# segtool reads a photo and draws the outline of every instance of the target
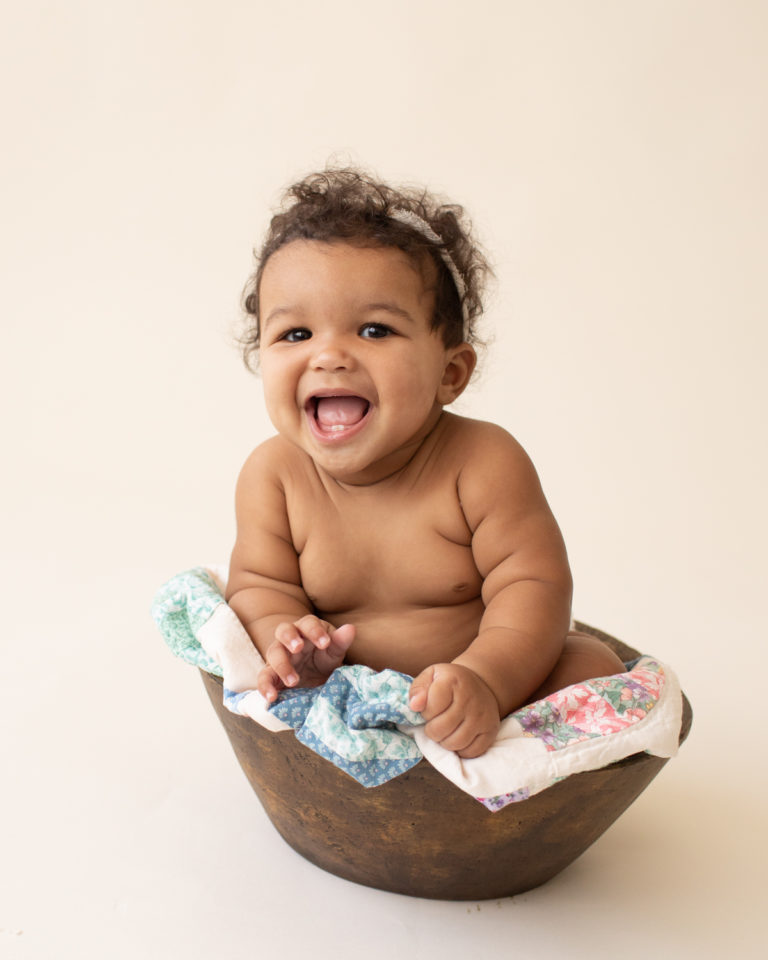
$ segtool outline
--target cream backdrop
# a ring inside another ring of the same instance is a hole
[[[514,949],[544,957],[758,956],[766,846],[764,712],[758,699],[765,642],[765,429],[768,3],[742,0],[638,0],[309,2],[170,0],[32,0],[3,4],[2,79],[4,667],[0,699],[3,784],[0,955],[16,958],[333,955],[452,957]],[[481,905],[421,902],[360,888],[320,872],[293,854],[269,826],[232,758],[195,674],[166,654],[147,612],[155,587],[182,568],[227,558],[233,535],[232,488],[241,460],[269,431],[257,380],[244,371],[231,341],[240,291],[270,210],[285,183],[334,157],[368,165],[389,179],[423,182],[467,205],[498,273],[485,324],[492,339],[482,376],[456,409],[507,426],[530,451],[568,541],[576,582],[576,614],[675,665],[696,712],[691,740],[646,794],[588,854],[551,884],[513,900]]]

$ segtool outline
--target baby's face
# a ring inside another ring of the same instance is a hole
[[[355,484],[376,482],[402,468],[438,420],[443,405],[456,398],[466,382],[457,376],[455,356],[472,351],[466,344],[447,350],[439,333],[430,329],[434,305],[433,264],[420,271],[402,251],[392,248],[362,248],[345,244],[296,240],[271,255],[264,268],[260,288],[261,345],[260,364],[268,413],[277,430],[305,450],[319,467],[337,479]]]

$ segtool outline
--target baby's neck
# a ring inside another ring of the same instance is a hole
[[[398,482],[409,475],[418,463],[422,455],[428,452],[434,445],[441,432],[445,419],[453,415],[444,412],[442,408],[437,408],[411,441],[362,470],[353,474],[330,473],[315,462],[318,473],[326,484],[331,484],[351,492],[380,489]]]

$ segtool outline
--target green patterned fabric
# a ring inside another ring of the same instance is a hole
[[[219,664],[205,652],[196,635],[198,630],[205,625],[219,605],[225,602],[220,590],[211,574],[203,567],[198,567],[175,576],[158,590],[152,606],[152,616],[171,651],[184,661],[217,676],[223,676]]]

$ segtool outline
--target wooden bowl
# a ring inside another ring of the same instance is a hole
[[[406,895],[447,900],[483,900],[515,895],[545,883],[576,859],[617,819],[658,773],[667,760],[640,752],[602,769],[574,775],[529,798],[493,813],[447,780],[426,761],[379,787],[367,788],[300,743],[292,731],[272,733],[250,719],[230,713],[222,704],[222,680],[202,671],[204,683],[241,766],[274,826],[291,847],[317,866],[354,882]],[[578,623],[577,628],[600,638],[626,662],[640,655],[637,651],[591,627]],[[687,698],[683,697],[682,744],[692,724],[692,711]]]

